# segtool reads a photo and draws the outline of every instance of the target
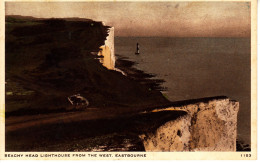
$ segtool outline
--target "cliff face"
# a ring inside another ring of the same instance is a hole
[[[110,27],[108,32],[108,36],[106,37],[105,44],[100,47],[101,50],[99,51],[98,56],[102,56],[104,58],[100,58],[100,61],[103,65],[104,66],[108,69],[113,70],[115,70],[115,60],[114,43],[114,27]]]
[[[199,102],[194,104],[190,104],[179,107],[171,107],[160,109],[152,110],[155,112],[159,112],[169,110],[175,111],[176,110],[184,110],[189,113],[173,121],[169,121],[163,125],[158,128],[155,134],[142,135],[140,136],[143,140],[144,146],[146,151],[236,151],[237,120],[237,115],[239,108],[239,103],[232,101],[227,98],[223,99],[217,99],[211,100],[207,102]]]

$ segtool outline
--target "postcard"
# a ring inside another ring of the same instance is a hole
[[[52,1],[37,0],[33,1],[9,0],[1,2],[1,45],[1,77],[0,160],[141,160],[233,160],[255,160],[257,147],[256,82],[257,51],[256,32],[257,0],[204,1],[149,0],[139,1],[134,0],[102,1],[81,0],[77,1],[56,0]]]

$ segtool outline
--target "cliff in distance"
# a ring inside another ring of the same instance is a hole
[[[105,26],[101,23],[86,19],[38,19],[30,17],[12,16],[6,16],[6,90],[7,94],[6,99],[6,109],[7,115],[30,114],[65,111],[70,109],[70,104],[67,99],[68,96],[75,94],[80,94],[90,101],[90,107],[123,107],[133,107],[152,105],[156,105],[167,102],[160,92],[151,90],[146,86],[141,85],[137,82],[129,79],[118,72],[109,70],[101,65],[97,59],[97,56],[91,53],[100,51],[100,46],[104,45],[108,33],[109,27]]]

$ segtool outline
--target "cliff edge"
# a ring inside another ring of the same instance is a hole
[[[166,108],[153,110],[153,112],[170,111],[183,110],[188,112],[188,114],[181,117],[176,120],[168,122],[158,128],[155,134],[141,135],[142,140],[143,138],[144,146],[146,151],[236,151],[237,123],[237,116],[239,109],[239,103],[228,99],[229,98],[217,99],[218,98],[207,101],[209,102],[199,102],[192,104],[185,105],[177,107],[174,106]]]

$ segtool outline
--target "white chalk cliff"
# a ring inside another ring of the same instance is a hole
[[[155,133],[156,134],[142,135],[139,136],[143,139],[144,146],[146,151],[236,151],[237,122],[237,115],[239,108],[239,103],[225,98],[227,99],[215,99],[208,102],[199,102],[194,104],[186,105],[178,107],[172,107],[161,109],[152,110],[155,112],[166,111],[173,110],[184,110],[188,112],[188,114],[179,118],[176,120],[170,121],[159,127]]]
[[[103,65],[105,67],[108,69],[113,70],[115,69],[115,61],[114,44],[114,27],[113,27],[109,28],[109,30],[108,35],[105,41],[105,45],[101,46],[100,49],[101,49],[98,54],[98,56],[103,56],[103,58],[100,58],[100,61]]]
[[[102,49],[98,52],[98,56],[103,56],[103,58],[100,58],[100,63],[102,63],[102,65],[108,69],[117,71],[121,73],[126,76],[126,74],[121,70],[115,67],[115,63],[116,59],[115,55],[114,40],[114,27],[110,27],[109,30],[107,38],[106,36],[105,44],[99,48]]]

